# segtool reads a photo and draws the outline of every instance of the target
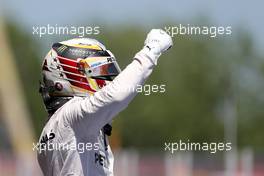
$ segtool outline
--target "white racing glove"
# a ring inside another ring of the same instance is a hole
[[[172,47],[173,44],[172,39],[166,32],[160,29],[152,29],[148,34],[146,40],[145,40],[143,49],[136,54],[135,57],[135,58],[139,59],[145,56],[146,57],[155,65],[157,65],[157,61],[161,54],[167,50]]]

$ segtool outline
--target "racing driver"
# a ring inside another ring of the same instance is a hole
[[[42,171],[45,176],[113,176],[113,155],[109,145],[107,137],[111,134],[111,121],[119,112],[126,108],[135,96],[137,94],[135,90],[138,85],[143,85],[145,81],[150,75],[162,53],[169,49],[172,45],[172,39],[167,33],[160,29],[152,29],[147,36],[143,49],[136,54],[130,64],[121,72],[116,59],[112,53],[102,44],[95,39],[83,38],[77,38],[53,44],[51,49],[44,59],[42,66],[42,79],[39,90],[42,96],[49,118],[41,134],[38,144],[38,161]],[[79,144],[86,144],[86,150],[82,151],[78,149]]]

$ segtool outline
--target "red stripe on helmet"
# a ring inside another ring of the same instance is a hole
[[[58,59],[61,64],[63,64],[65,65],[61,65],[64,71],[69,72],[71,72],[69,73],[65,73],[66,77],[73,80],[74,81],[70,81],[69,79],[70,84],[77,87],[93,92],[96,92],[96,90],[94,90],[90,87],[87,79],[83,77],[81,77],[86,75],[81,72],[80,73],[79,66],[80,66],[77,61],[66,58],[59,56],[57,56]],[[79,76],[74,74],[79,74],[81,76]],[[73,74],[69,74],[71,73],[75,73]],[[75,82],[76,81],[78,82]]]
[[[99,88],[101,88],[105,86],[106,84],[105,80],[95,79],[96,82]]]
[[[88,83],[87,79],[81,76],[76,75],[68,73],[66,73],[64,74],[68,77],[67,78],[77,81],[85,83]]]
[[[72,67],[65,65],[61,65],[61,67],[62,67],[64,71],[70,72],[75,74],[79,74],[84,76],[84,74],[83,73],[79,71],[77,67],[75,68],[76,67]]]
[[[78,67],[78,63],[74,60],[69,59],[59,56],[56,57],[58,58],[60,63],[63,64],[75,67]]]

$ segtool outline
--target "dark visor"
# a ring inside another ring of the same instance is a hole
[[[113,62],[106,64],[93,68],[91,68],[88,70],[88,74],[89,74],[91,78],[98,79],[107,80],[111,81],[120,73],[120,69],[116,62]]]

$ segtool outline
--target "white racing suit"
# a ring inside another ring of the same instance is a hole
[[[138,85],[143,85],[145,80],[149,77],[155,64],[148,57],[143,54],[139,54],[115,79],[93,95],[89,97],[74,97],[66,103],[53,114],[45,126],[40,137],[39,144],[41,144],[38,153],[38,160],[41,168],[45,176],[113,176],[113,155],[105,135],[102,129],[105,124],[110,123],[113,118],[128,105],[135,96],[136,92],[130,90],[135,90]],[[87,148],[83,149],[84,144]],[[82,147],[81,149],[76,146]]]

